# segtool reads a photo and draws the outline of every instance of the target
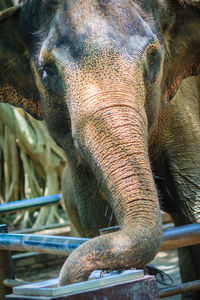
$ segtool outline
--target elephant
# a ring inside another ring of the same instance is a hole
[[[63,176],[62,188],[66,209],[79,235],[92,238],[79,247],[68,257],[61,270],[58,284],[63,285],[87,280],[93,270],[120,270],[130,268],[142,268],[153,259],[160,247],[162,236],[162,228],[160,208],[169,211],[176,225],[195,223],[200,222],[200,146],[199,113],[200,29],[200,0],[24,0],[21,5],[11,7],[0,13],[0,101],[22,108],[38,120],[44,120],[51,135],[58,145],[64,150],[68,163]],[[193,279],[200,279],[200,246],[197,245],[179,249],[180,265],[183,282]],[[117,225],[116,230],[99,235],[100,229]],[[184,296],[193,299],[199,298],[198,292]]]

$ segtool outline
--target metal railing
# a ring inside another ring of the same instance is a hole
[[[0,204],[0,215],[13,213],[18,211],[21,210],[30,209],[28,210],[40,208],[44,206],[54,205],[58,205],[62,197],[62,195],[60,194],[55,194],[57,195],[53,195],[40,197],[29,199],[16,201],[10,202],[4,204]]]
[[[78,247],[89,239],[85,238],[69,237],[51,236],[32,234],[19,234],[7,233],[6,225],[1,224],[0,227],[0,299],[4,299],[5,295],[12,292],[11,289],[3,284],[4,279],[13,277],[11,256],[9,255],[10,251],[23,251],[45,253],[67,256]],[[200,243],[200,223],[196,224],[192,224],[168,229],[163,231],[162,242],[160,250],[166,250],[179,248],[194,245]],[[0,214],[11,213],[19,210],[28,209],[35,209],[42,206],[59,204],[61,198],[61,194],[51,196],[39,197],[34,199],[22,200],[0,205]],[[193,290],[200,290],[200,280],[171,286],[159,290],[160,298],[183,293]]]
[[[85,238],[72,237],[68,237],[48,236],[32,234],[20,234],[4,233],[0,233],[0,250],[23,251],[31,251],[43,253],[56,254],[67,256],[74,250],[89,239]],[[200,223],[171,228],[163,231],[163,235],[162,239],[161,250],[166,250],[179,248],[200,243]],[[0,230],[4,225],[0,225]]]

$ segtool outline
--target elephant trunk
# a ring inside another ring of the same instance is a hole
[[[85,101],[84,106],[85,113],[80,115],[76,114],[76,121],[73,125],[74,138],[79,141],[78,148],[87,156],[88,162],[96,176],[97,180],[104,191],[120,226],[120,230],[116,232],[106,234],[95,238],[85,243],[72,253],[62,268],[60,276],[60,285],[86,280],[93,269],[120,269],[134,267],[143,267],[147,262],[151,261],[159,249],[161,238],[161,222],[159,205],[149,160],[147,143],[148,137],[146,115],[142,103],[135,108],[132,104],[134,101],[132,92],[129,100],[126,93],[126,100],[122,101],[123,93],[114,91],[111,96],[106,93],[94,97],[89,99],[90,105]],[[118,100],[120,97],[120,105]]]
[[[153,208],[152,205],[158,208],[158,202],[150,165],[148,156],[147,141],[147,133],[144,129],[146,119],[141,120],[141,112],[131,112],[132,108],[128,107],[112,107],[107,110],[107,118],[110,120],[103,119],[101,111],[101,117],[94,117],[101,122],[99,130],[96,124],[87,124],[84,134],[85,139],[84,144],[86,147],[87,155],[90,159],[89,163],[97,177],[103,189],[107,193],[107,197],[111,203],[119,222],[130,223],[133,219],[141,217],[145,211]],[[151,199],[154,200],[152,204]]]

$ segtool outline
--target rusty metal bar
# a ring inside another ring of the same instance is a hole
[[[169,229],[163,231],[163,235],[162,242],[160,250],[169,250],[183,247],[191,245],[199,244],[200,242],[200,223],[195,223],[197,224],[191,224],[177,227]]]
[[[57,254],[67,256],[80,245],[88,240],[87,238],[67,237],[46,236],[27,234],[8,234],[0,234],[0,250],[30,251],[45,253]],[[174,228],[163,231],[163,237],[162,244],[160,250],[166,250],[173,249],[196,244],[200,243],[200,223],[196,224],[192,224]]]
[[[196,281],[186,282],[188,283],[183,283],[171,286],[165,288],[159,289],[159,297],[162,298],[169,297],[175,295],[187,293],[193,291],[195,291],[200,290],[200,280],[194,280]]]
[[[3,284],[5,287],[12,288],[18,286],[26,285],[27,284],[31,284],[31,282],[21,281],[22,280],[8,279],[4,279]]]
[[[168,213],[161,211],[162,221],[163,224],[172,223],[172,221],[171,217]]]
[[[0,299],[5,299],[5,295],[6,295],[12,292],[12,289],[8,287],[4,286],[3,281],[5,278],[14,279],[14,268],[12,264],[11,252],[9,251],[2,250],[1,252],[0,250]],[[7,232],[7,226],[5,225],[0,225],[0,234],[6,234]]]
[[[33,234],[48,235],[69,236],[71,231],[70,222],[64,222],[66,223],[59,224],[57,223],[45,226],[41,226],[36,228],[29,228],[20,230],[16,230],[11,233],[16,234]]]
[[[60,202],[61,198],[61,194],[57,194],[55,195],[46,196],[42,197],[38,197],[36,198],[23,200],[15,201],[3,204],[0,204],[0,215],[3,214],[7,214],[17,212],[20,210],[30,209],[34,209],[39,208],[43,206],[53,205],[57,205]]]

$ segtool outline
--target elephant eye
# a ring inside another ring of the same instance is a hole
[[[52,63],[48,63],[50,64],[47,64],[42,68],[41,77],[44,87],[50,92],[56,94],[60,94],[63,90],[62,78],[61,77],[59,73],[59,71],[56,65]]]
[[[147,61],[149,68],[152,68],[156,62],[157,60],[157,52],[157,51],[155,50],[151,51],[149,54],[148,52]]]
[[[156,51],[158,50],[154,48],[153,50],[152,48],[152,50],[148,52],[147,57],[147,63],[150,69],[152,69],[155,65],[159,65],[160,61],[160,55],[159,51]]]
[[[148,80],[148,84],[154,84],[155,80],[156,82],[157,77],[160,67],[161,57],[159,51],[155,48],[150,48],[147,54],[146,61],[146,71],[145,73],[146,77],[145,75],[147,82]]]

